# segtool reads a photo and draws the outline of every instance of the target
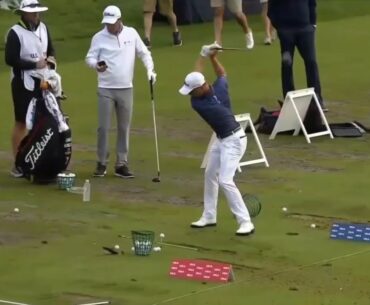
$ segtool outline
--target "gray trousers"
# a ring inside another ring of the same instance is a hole
[[[98,88],[98,119],[97,142],[97,154],[98,160],[101,164],[106,165],[109,158],[109,130],[111,125],[112,109],[114,107],[116,116],[117,126],[116,153],[116,167],[124,165],[127,165],[128,161],[129,141],[129,136],[133,104],[133,88],[121,89],[116,89]]]

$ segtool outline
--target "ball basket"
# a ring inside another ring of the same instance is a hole
[[[58,188],[62,190],[66,190],[72,187],[73,187],[75,180],[76,175],[73,173],[59,173],[57,177],[57,182]]]
[[[259,215],[261,211],[262,208],[261,203],[257,197],[251,194],[244,194],[243,197],[243,199],[245,203],[251,218],[253,218]]]
[[[153,246],[155,233],[152,231],[131,231],[132,235],[133,246],[134,246],[135,255],[144,256],[146,256],[150,254],[152,250]]]

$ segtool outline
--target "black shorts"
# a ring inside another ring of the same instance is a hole
[[[35,89],[34,91],[30,91],[25,88],[22,78],[15,77],[12,79],[11,86],[13,99],[15,119],[16,122],[25,123],[26,116],[29,104],[33,97],[37,97],[36,98],[41,96],[41,92],[40,89]],[[39,80],[35,80],[35,88],[39,88],[40,84]]]

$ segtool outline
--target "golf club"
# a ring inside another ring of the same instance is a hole
[[[161,242],[157,242],[157,244],[167,246],[178,248],[190,250],[197,251],[199,251],[199,249],[195,247],[179,245],[178,244],[162,242],[161,240]],[[131,238],[125,235],[121,235],[121,234],[117,237],[128,239],[130,239]]]
[[[22,303],[9,301],[5,300],[0,300],[0,303],[6,304],[19,305],[30,305],[28,304]]]
[[[79,304],[80,305],[101,305],[110,304],[110,301],[104,301],[102,302],[91,303]]]
[[[214,49],[212,50],[223,51],[249,51],[248,49],[244,48],[240,48],[224,47],[216,47],[211,49]]]
[[[153,79],[150,79],[150,85],[151,101],[152,107],[153,121],[154,127],[155,143],[156,153],[157,171],[157,177],[152,178],[152,182],[160,182],[160,174],[159,155],[158,142],[157,135],[156,120],[155,109],[154,96],[153,83]]]

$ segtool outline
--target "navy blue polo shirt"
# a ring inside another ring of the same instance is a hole
[[[238,122],[236,121],[233,112],[232,114],[230,99],[228,91],[228,84],[227,80],[225,76],[221,76],[216,79],[212,86],[212,92],[208,95],[200,97],[191,97],[191,101],[192,107],[211,127],[218,137],[222,138],[229,134],[240,126]]]

